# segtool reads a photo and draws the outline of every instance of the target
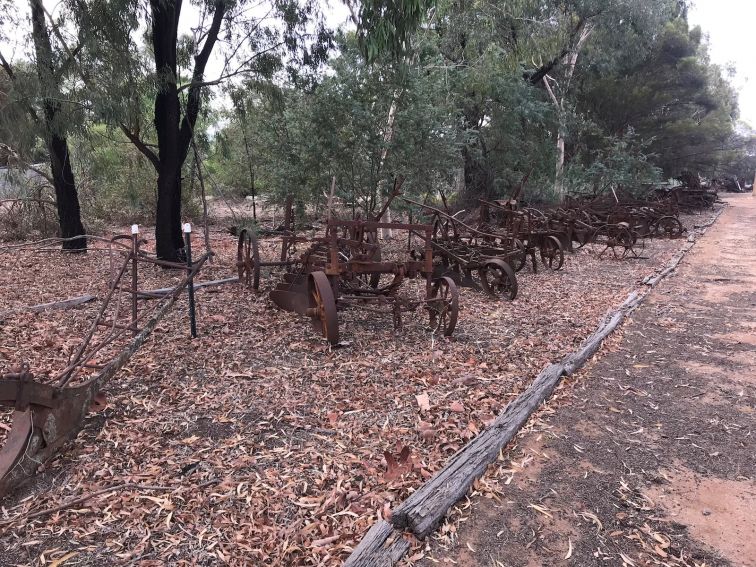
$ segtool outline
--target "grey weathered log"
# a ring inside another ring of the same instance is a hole
[[[403,536],[402,532],[393,528],[394,527],[383,519],[372,526],[365,536],[346,561],[343,567],[390,567],[400,560],[409,549],[410,544]]]
[[[625,314],[620,310],[612,312],[605,317],[597,330],[584,341],[579,349],[564,358],[561,363],[567,376],[571,375],[585,364],[600,348],[602,343],[619,325],[623,321]]]
[[[170,288],[164,288],[152,290],[140,291],[138,293],[141,299],[154,299],[167,296],[175,292],[176,288],[174,286]],[[218,286],[233,283],[239,283],[239,277],[231,277],[222,279],[203,282],[196,282],[193,286],[195,290],[210,287]]]
[[[96,299],[97,296],[87,295],[80,296],[61,301],[53,302],[48,303],[21,307],[3,311],[0,311],[0,317],[6,317],[15,313],[28,312],[40,312],[51,309],[65,310],[90,302]]]
[[[551,394],[563,375],[563,368],[561,364],[551,364],[545,368],[528,388],[506,407],[493,423],[453,456],[442,470],[410,496],[393,511],[391,521],[394,526],[400,529],[409,529],[418,537],[422,539],[429,535],[443,520],[450,508],[465,496],[474,481],[482,475],[490,464],[498,458],[500,450],[511,441],[533,412]]]
[[[653,288],[660,282],[674,272],[687,253],[692,249],[696,242],[687,242],[676,255],[675,254],[665,268],[665,269],[655,276],[651,277],[647,277],[644,281],[645,284]]]

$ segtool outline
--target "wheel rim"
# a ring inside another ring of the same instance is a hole
[[[501,260],[495,259],[486,263],[484,267],[480,269],[479,274],[483,288],[491,297],[512,300],[516,298],[518,288],[515,274],[511,267]]]
[[[516,272],[520,271],[525,267],[527,260],[527,252],[524,244],[519,239],[515,239],[515,244],[517,248],[517,252],[514,261],[514,268]]]
[[[432,332],[443,331],[444,336],[451,336],[457,324],[459,299],[458,292],[456,285],[452,279],[448,277],[442,277],[435,281],[432,287],[431,294],[428,303],[428,307],[430,311],[430,323]]]
[[[550,269],[554,271],[560,270],[564,262],[564,255],[561,243],[555,236],[548,236],[545,240],[543,245],[541,248],[541,258],[543,263]]]
[[[241,283],[256,290],[259,288],[260,272],[260,262],[259,249],[256,237],[249,229],[244,229],[240,232],[237,249],[237,274]]]
[[[319,272],[310,273],[310,307],[315,310],[312,316],[313,322],[319,327],[322,334],[331,344],[337,344],[339,341],[339,334],[336,302],[333,293],[330,282],[324,272]]]

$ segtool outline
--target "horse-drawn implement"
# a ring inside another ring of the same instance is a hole
[[[31,477],[40,465],[55,454],[65,443],[76,437],[90,408],[97,406],[100,391],[140,347],[161,319],[166,314],[187,287],[190,292],[190,314],[194,331],[192,284],[194,278],[211,254],[207,253],[192,263],[190,252],[187,264],[162,261],[141,251],[139,234],[135,229],[132,235],[117,236],[110,241],[107,251],[111,256],[111,281],[109,291],[83,339],[66,366],[50,379],[36,379],[28,365],[23,364],[0,376],[0,406],[13,409],[11,428],[0,451],[0,495],[21,484]],[[174,287],[162,290],[143,291],[138,289],[138,266],[145,262],[168,268],[186,270],[185,277]],[[154,308],[146,309],[140,300],[160,300]],[[232,280],[219,280],[212,285]]]
[[[433,227],[429,225],[356,220],[350,221],[329,220],[325,236],[311,239],[309,247],[296,262],[289,263],[282,279],[270,294],[271,300],[282,309],[308,316],[314,326],[332,344],[339,343],[338,311],[347,308],[359,308],[372,313],[391,313],[395,329],[401,327],[402,314],[416,310],[422,306],[428,311],[431,330],[450,337],[458,320],[459,298],[455,282],[449,277],[434,278],[431,241]],[[411,257],[401,260],[384,260],[376,240],[377,231],[385,229],[396,230],[425,235],[425,248],[420,258]],[[425,280],[425,297],[419,298],[400,294],[399,290],[404,282],[416,278]]]
[[[537,209],[529,208],[517,211],[512,204],[512,200],[505,202],[486,201],[480,198],[481,208],[480,229],[521,243],[524,249],[523,264],[530,258],[533,271],[537,271],[536,252],[540,257],[542,264],[553,271],[558,271],[564,266],[564,247],[562,243],[565,237],[562,229],[551,225],[547,216]]]
[[[433,228],[431,240],[434,262],[434,273],[438,276],[450,277],[460,285],[475,285],[474,274],[477,274],[482,289],[493,298],[512,300],[516,298],[518,287],[515,272],[523,267],[525,257],[523,244],[506,236],[484,232],[468,225],[454,216],[434,207],[404,198],[405,202],[420,207],[430,215]],[[424,239],[424,235],[416,235]]]

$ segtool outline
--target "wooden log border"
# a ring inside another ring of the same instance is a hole
[[[674,273],[682,260],[708,228],[713,225],[726,208],[722,206],[708,222],[695,228],[688,240],[659,273],[644,278],[641,290],[631,292],[622,304],[607,313],[594,333],[584,340],[579,349],[563,358],[560,362],[546,366],[528,388],[506,406],[493,423],[451,457],[445,466],[392,511],[390,522],[382,519],[372,526],[344,563],[344,567],[390,567],[398,563],[411,548],[404,535],[406,531],[420,539],[426,538],[442,523],[451,507],[465,496],[474,482],[483,475],[490,464],[496,461],[500,453],[514,438],[535,410],[549,398],[564,376],[570,376],[583,366],[600,348],[603,341],[635,310],[661,281]]]

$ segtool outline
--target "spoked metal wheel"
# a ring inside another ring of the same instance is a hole
[[[337,310],[336,303],[332,288],[329,279],[323,271],[318,271],[310,274],[308,281],[309,303],[309,307],[306,312],[312,319],[313,327],[321,332],[323,336],[333,345],[339,343],[339,336]]]
[[[555,236],[549,235],[543,241],[540,247],[540,255],[543,264],[553,271],[557,271],[562,268],[564,261],[564,254],[562,245],[559,239]]]
[[[632,235],[632,247],[626,250],[626,256],[630,255],[636,258],[641,258],[642,254],[645,249],[645,238],[640,236],[633,232]]]
[[[677,238],[683,235],[684,229],[679,219],[673,216],[664,216],[657,220],[653,225],[650,232],[656,236],[664,236],[670,238]]]
[[[457,240],[459,236],[455,222],[449,218],[441,216],[437,214],[434,218],[433,225],[433,239],[437,242],[448,242]]]
[[[514,241],[517,250],[514,254],[512,258],[512,266],[516,272],[521,271],[525,266],[527,262],[527,250],[525,245],[520,239],[515,239]]]
[[[442,277],[433,282],[430,296],[427,300],[427,306],[430,316],[430,327],[433,333],[442,331],[444,336],[451,336],[457,324],[459,305],[459,295],[457,287],[453,280],[448,277]]]
[[[514,270],[506,263],[499,259],[492,259],[485,262],[483,267],[479,269],[479,274],[483,288],[492,298],[512,300],[516,298],[518,290],[518,286]]]
[[[610,249],[614,257],[618,259],[623,258],[633,251],[634,243],[632,234],[628,228],[621,225],[613,225],[609,224],[598,228],[594,234],[592,241],[596,246],[599,251],[598,256],[601,257]]]
[[[257,239],[253,232],[247,229],[243,229],[239,235],[237,251],[237,271],[240,283],[241,283],[256,290],[259,289],[260,273],[260,260],[259,249]]]

